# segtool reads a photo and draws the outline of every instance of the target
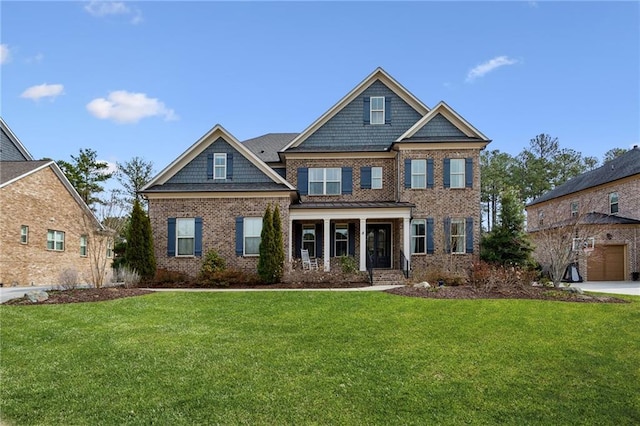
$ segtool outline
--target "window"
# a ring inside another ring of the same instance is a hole
[[[80,256],[85,257],[87,256],[87,250],[88,236],[86,235],[81,235],[80,238]]]
[[[609,196],[610,214],[615,214],[619,212],[618,197],[618,192],[614,192],[609,194]]]
[[[176,218],[176,238],[177,256],[194,256],[195,252],[195,218]]]
[[[578,216],[579,204],[578,202],[572,202],[570,205],[571,218],[572,217],[576,217]]]
[[[370,122],[372,125],[379,124],[385,124],[385,97],[370,97]]]
[[[381,189],[382,187],[382,167],[371,167],[371,188],[374,189]]]
[[[342,168],[309,168],[309,186],[308,191],[309,195],[340,195],[341,191],[341,182]]]
[[[538,214],[538,224],[539,226],[543,226],[544,224],[544,213],[543,211],[539,211]]]
[[[426,160],[422,159],[423,160],[411,160],[411,188],[415,189],[426,188]]]
[[[452,219],[451,222],[450,235],[451,241],[450,245],[452,253],[465,253],[465,219]]]
[[[348,254],[349,237],[348,226],[347,224],[335,224],[335,230],[334,243],[335,245],[334,250],[335,256],[347,256]]]
[[[426,252],[426,219],[414,219],[411,223],[411,254],[421,254]]]
[[[223,153],[214,153],[214,179],[226,179],[227,172],[226,167],[227,169],[227,154]]]
[[[316,245],[315,232],[315,225],[304,225],[302,232],[302,249],[308,250],[310,257],[315,257],[315,249]]]
[[[465,159],[450,159],[450,188],[465,188]]]
[[[262,224],[262,218],[258,217],[259,218],[244,218],[244,255],[259,255],[259,248],[261,240]]]
[[[28,226],[24,225],[22,225],[21,228],[20,240],[21,244],[28,244],[29,228]]]
[[[50,250],[60,251],[64,251],[65,232],[53,230],[48,230],[47,235],[47,249]]]

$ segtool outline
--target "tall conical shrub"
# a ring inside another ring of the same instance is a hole
[[[273,254],[274,258],[274,273],[276,278],[275,282],[279,282],[283,275],[285,258],[283,237],[281,220],[279,207],[276,205],[274,209],[272,217],[273,221],[274,245],[274,250]]]
[[[125,253],[125,262],[131,269],[135,269],[142,279],[147,280],[153,278],[156,268],[156,263],[153,245],[153,240],[150,221],[137,199],[135,200],[132,211],[127,237]]]
[[[273,257],[274,247],[274,235],[272,214],[270,206],[268,205],[263,217],[262,225],[261,240],[259,248],[259,258],[257,270],[259,276],[263,282],[270,284],[276,282],[275,278]]]

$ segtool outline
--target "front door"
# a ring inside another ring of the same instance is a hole
[[[367,224],[367,236],[366,240],[368,260],[373,268],[391,268],[391,224]]]

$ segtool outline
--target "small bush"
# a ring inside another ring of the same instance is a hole
[[[126,288],[131,288],[137,286],[141,280],[140,274],[134,269],[130,268],[126,266],[122,266],[114,270],[114,274],[112,280],[115,283],[123,283]]]
[[[470,274],[470,284],[476,288],[483,291],[491,291],[503,289],[520,288],[528,287],[538,277],[538,272],[532,269],[512,267],[494,264],[482,261],[478,261],[473,264]]]
[[[226,264],[224,259],[214,250],[209,250],[206,254],[202,262],[201,270],[200,271],[200,275],[205,275],[213,273],[220,272],[226,269]]]
[[[342,272],[346,274],[350,274],[358,272],[358,265],[354,256],[341,256],[339,259]]]
[[[175,271],[168,270],[163,268],[156,269],[156,272],[153,281],[157,284],[173,284],[189,282],[190,280],[189,276],[183,273]]]
[[[79,277],[78,273],[75,269],[67,268],[60,273],[58,280],[59,284],[58,287],[62,290],[71,290],[77,288],[79,283]]]
[[[234,285],[254,285],[262,283],[260,279],[256,274],[251,274],[240,270],[232,269],[226,269],[200,275],[197,284],[198,287],[228,287]]]
[[[433,286],[437,286],[441,281],[443,285],[451,286],[459,286],[467,283],[467,277],[465,273],[440,269],[432,268],[423,273],[414,274],[414,278],[419,281],[427,281]]]

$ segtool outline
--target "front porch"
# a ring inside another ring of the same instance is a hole
[[[404,254],[410,252],[410,225],[412,204],[391,202],[315,202],[291,205],[289,213],[289,261],[300,257],[300,249],[309,250],[309,256],[319,258],[319,264],[324,271],[329,271],[336,265],[334,260],[343,256],[353,256],[357,262],[359,271],[365,271],[375,269],[410,269],[410,256]]]

